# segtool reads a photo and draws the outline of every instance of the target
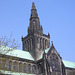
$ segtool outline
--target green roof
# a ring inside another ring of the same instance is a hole
[[[50,47],[46,49],[45,52],[45,53],[49,53],[48,52],[50,49]],[[43,53],[42,53],[39,59],[42,59],[43,57]]]
[[[14,72],[2,70],[0,70],[1,75],[2,74],[6,74],[17,75],[35,75],[37,74],[32,74],[24,73]]]
[[[0,53],[3,54],[12,56],[22,58],[32,60],[34,60],[30,53],[26,51],[14,49],[2,46],[0,46]]]
[[[63,60],[63,62],[65,66],[65,67],[74,68],[75,68],[75,63],[73,62]]]
[[[34,60],[30,53],[26,51],[14,49],[2,46],[0,46],[0,53],[3,54],[12,56],[21,58],[31,60],[35,61]],[[75,68],[75,63],[63,60],[63,62],[65,66],[65,67],[74,68]],[[49,48],[45,50],[45,53],[49,53],[47,52],[51,49]],[[43,53],[42,53],[39,59],[41,59],[43,57]]]
[[[45,53],[49,53],[48,52],[50,49],[50,47],[46,49],[45,52]]]

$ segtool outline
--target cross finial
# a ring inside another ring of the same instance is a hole
[[[51,41],[52,45],[53,47],[53,41]]]

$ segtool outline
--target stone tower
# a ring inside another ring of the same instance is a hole
[[[50,35],[49,34],[47,35],[43,34],[43,29],[41,25],[40,26],[40,22],[37,12],[34,2],[33,1],[32,6],[31,13],[29,26],[28,29],[28,35],[25,37],[24,38],[22,37],[23,50],[26,51],[30,52],[34,59],[37,60],[39,59],[41,55],[44,51],[45,49],[50,47]]]

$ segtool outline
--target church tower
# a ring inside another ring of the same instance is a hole
[[[33,1],[32,6],[31,13],[29,26],[28,29],[28,35],[25,37],[24,38],[22,37],[23,50],[26,51],[30,52],[33,57],[35,61],[39,59],[41,55],[44,51],[46,49],[50,47],[50,35],[49,34],[47,35],[43,34],[43,29],[41,25],[40,26],[40,22],[37,12],[34,2]]]

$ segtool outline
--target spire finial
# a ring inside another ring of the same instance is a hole
[[[52,45],[53,47],[53,41],[51,41]]]
[[[34,0],[32,2],[32,9],[36,9],[35,6]]]

